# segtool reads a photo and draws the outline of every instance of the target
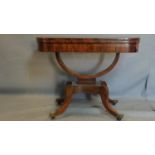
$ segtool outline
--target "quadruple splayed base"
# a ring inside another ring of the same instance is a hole
[[[58,116],[62,114],[66,111],[72,100],[74,94],[77,93],[85,93],[96,94],[100,95],[102,103],[106,110],[111,114],[118,120],[122,120],[123,116],[123,115],[117,112],[113,107],[113,105],[117,104],[118,101],[117,100],[113,100],[109,98],[109,90],[106,82],[104,81],[100,81],[102,82],[97,83],[95,79],[87,80],[81,80],[81,79],[76,82],[78,83],[73,84],[73,83],[69,81],[66,86],[65,91],[65,98],[63,99],[57,99],[58,108],[55,112],[50,114],[50,116],[53,120],[54,119]]]

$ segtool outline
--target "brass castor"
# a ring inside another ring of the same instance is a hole
[[[56,117],[54,113],[50,113],[50,117],[53,121]]]
[[[116,117],[117,120],[120,121],[123,119],[124,115],[122,114],[118,114]]]
[[[63,104],[64,100],[65,99],[56,99],[57,106],[61,106]]]

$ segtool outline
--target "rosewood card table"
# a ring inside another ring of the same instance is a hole
[[[140,39],[138,38],[83,38],[37,38],[38,46],[38,50],[42,52],[54,52],[56,56],[56,59],[58,63],[62,68],[65,72],[72,76],[77,78],[76,84],[70,81],[67,82],[65,90],[65,97],[61,99],[57,99],[58,107],[58,108],[55,112],[50,114],[51,119],[52,118],[53,119],[57,118],[55,117],[64,113],[68,107],[72,99],[73,95],[73,94],[82,92],[84,93],[88,93],[99,94],[101,98],[103,105],[108,112],[114,116],[117,120],[121,120],[123,118],[123,114],[121,114],[114,109],[113,106],[119,101],[110,99],[109,95],[109,91],[107,83],[104,81],[97,82],[96,79],[97,78],[104,75],[108,73],[114,68],[118,61],[121,53],[134,53],[138,51]],[[116,53],[116,55],[111,65],[102,71],[98,72],[99,73],[89,75],[83,74],[81,74],[71,69],[67,66],[65,64],[61,58],[60,53],[71,53],[69,52],[80,53],[89,53],[87,52],[92,53],[90,52],[97,53],[101,52],[104,53]]]

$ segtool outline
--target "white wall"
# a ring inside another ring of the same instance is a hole
[[[56,64],[54,54],[48,53],[41,53],[37,51],[36,37],[40,36],[63,37],[89,37],[85,35],[25,35],[0,35],[0,93],[49,93],[54,94],[59,92],[62,87],[60,87],[61,83],[65,81],[69,78],[65,73],[61,72]],[[112,96],[117,96],[138,97],[146,97],[146,95],[150,97],[155,96],[155,85],[153,82],[155,75],[154,63],[155,57],[154,53],[155,51],[155,35],[92,35],[92,37],[122,37],[127,36],[136,37],[140,37],[141,41],[139,53],[135,54],[122,54],[120,61],[115,69],[110,73],[101,79],[106,79],[110,87],[110,91]],[[98,61],[102,58],[100,54],[77,54],[79,55],[71,54],[63,54],[64,61],[73,68],[79,71],[86,71],[90,69],[93,69],[93,65],[96,65]],[[105,60],[102,64],[97,70],[99,70],[105,65],[109,64],[112,61],[114,54],[104,56]],[[148,78],[147,91],[145,91],[145,86]]]

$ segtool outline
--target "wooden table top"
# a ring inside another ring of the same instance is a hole
[[[84,53],[92,52],[96,53],[100,52],[107,53],[134,53],[138,51],[140,40],[140,38],[37,38],[38,48],[39,51],[44,52],[86,52]]]

